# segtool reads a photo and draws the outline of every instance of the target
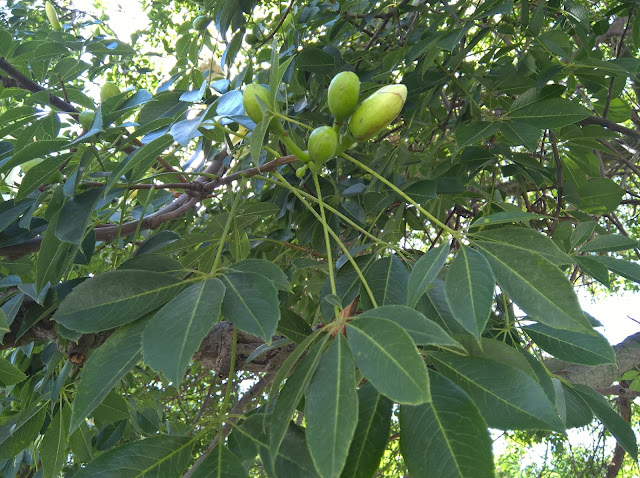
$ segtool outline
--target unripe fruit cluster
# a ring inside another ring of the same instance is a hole
[[[322,126],[313,130],[308,140],[308,154],[301,151],[285,133],[280,121],[274,117],[269,126],[293,152],[301,160],[307,164],[297,170],[297,176],[302,177],[308,168],[314,173],[319,171],[323,164],[333,158],[341,150],[347,149],[356,142],[373,138],[392,122],[402,109],[407,95],[407,87],[401,84],[389,85],[379,89],[357,106],[360,89],[360,81],[356,73],[344,71],[333,77],[328,90],[328,102],[329,108],[335,119],[334,127]],[[259,123],[263,118],[263,109],[260,102],[276,111],[276,105],[271,104],[270,92],[262,85],[250,84],[245,88],[243,96],[243,105],[246,113],[254,122]],[[347,134],[340,139],[338,135],[340,131],[340,123],[349,118]]]

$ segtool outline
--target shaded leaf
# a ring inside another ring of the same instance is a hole
[[[615,352],[607,340],[595,331],[590,334],[558,329],[554,329],[543,324],[535,324],[522,328],[541,348],[555,357],[566,362],[583,364],[591,366],[616,362]]]
[[[440,478],[485,477],[493,476],[492,440],[485,421],[473,401],[462,389],[445,377],[429,370],[432,402],[416,406],[401,405],[400,410],[400,449],[412,476],[436,476]]]
[[[225,287],[219,279],[214,278],[205,280],[190,286],[168,302],[152,317],[142,336],[144,361],[155,370],[163,373],[175,386],[179,385],[192,358],[211,329],[220,319],[222,304],[225,292]]]
[[[409,276],[407,287],[407,305],[414,307],[420,298],[426,291],[429,286],[443,267],[449,253],[449,244],[445,243],[439,247],[431,250],[422,255],[413,267]]]

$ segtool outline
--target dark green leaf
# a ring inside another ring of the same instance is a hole
[[[80,284],[65,298],[52,318],[69,329],[85,333],[102,331],[128,323],[161,306],[179,292],[184,286],[181,280],[169,275],[155,272],[132,270],[119,270],[101,274]]]
[[[476,227],[517,222],[525,222],[545,217],[543,215],[517,211],[504,211],[481,217],[473,222],[470,227]]]
[[[407,284],[409,275],[406,269],[399,259],[394,255],[380,259],[375,262],[364,272],[364,276],[371,290],[378,306],[395,304],[406,305],[407,301]],[[361,299],[365,309],[371,306],[368,296],[361,286]]]
[[[252,272],[263,276],[272,281],[276,288],[286,291],[291,291],[291,285],[282,269],[272,262],[262,259],[255,259],[251,258],[240,261],[231,265],[230,268],[236,271],[245,272]]]
[[[625,193],[624,189],[620,188],[615,182],[607,178],[596,178],[582,184],[578,189],[577,193],[579,197],[579,208],[583,211],[590,214],[605,214],[614,211],[620,204],[622,197]]]
[[[307,338],[312,332],[311,326],[299,315],[289,309],[280,308],[281,318],[278,324],[277,332],[287,337],[291,340],[299,344]]]
[[[536,101],[524,105],[511,110],[510,113],[511,119],[527,123],[540,129],[557,128],[577,122],[591,115],[590,111],[577,101],[573,101],[562,98],[550,98]]]
[[[335,66],[335,61],[333,57],[319,48],[311,47],[305,49],[299,53],[296,59],[295,67],[299,70],[320,73],[327,73],[333,70]]]
[[[346,339],[339,333],[336,338],[321,358],[308,388],[305,405],[305,417],[307,426],[306,437],[311,457],[320,476],[329,478],[339,476],[345,464],[349,447],[357,424],[358,414],[358,399],[356,389],[355,366]]]
[[[272,337],[275,333],[280,316],[279,303],[276,289],[271,281],[260,274],[245,272],[231,272],[220,277],[226,288],[222,309],[223,316],[242,330],[262,338],[266,342],[270,344]]]
[[[0,427],[0,460],[5,459],[12,459],[35,439],[39,435],[47,413],[47,403],[32,406],[33,407],[24,411],[14,419],[9,420]]]
[[[414,307],[422,295],[424,294],[431,283],[443,267],[449,253],[449,244],[445,243],[439,247],[431,250],[422,255],[413,267],[409,276],[407,287],[407,305]]]
[[[56,237],[61,241],[71,243],[80,246],[82,242],[93,211],[103,191],[100,187],[89,190],[69,199],[63,206],[55,228]]]
[[[144,361],[155,370],[161,372],[177,387],[180,383],[193,356],[215,323],[220,320],[222,304],[225,292],[225,287],[219,279],[214,278],[205,280],[190,286],[168,302],[152,317],[143,334],[143,351]]]
[[[478,340],[489,318],[493,302],[493,297],[495,286],[495,281],[490,264],[479,252],[465,246],[461,246],[460,250],[448,270],[445,282],[445,294],[455,319]]]
[[[57,478],[62,468],[67,462],[67,443],[70,415],[70,409],[67,405],[60,408],[48,426],[40,448],[40,457],[42,462],[44,473],[44,478]]]
[[[581,252],[596,252],[615,251],[626,250],[638,247],[638,241],[635,240],[627,236],[615,234],[609,234],[603,235],[597,237],[583,245],[580,249]]]
[[[420,312],[407,306],[397,305],[389,305],[367,310],[362,313],[358,318],[375,317],[391,320],[405,329],[409,334],[416,345],[424,346],[435,345],[445,348],[464,351],[464,348],[454,339],[449,335],[436,323],[428,319]]]
[[[209,454],[192,475],[192,478],[249,478],[247,472],[238,457],[225,446],[217,445]]]
[[[538,429],[563,431],[564,427],[557,412],[538,382],[523,371],[507,364],[487,359],[462,357],[442,352],[435,352],[429,354],[439,372],[451,379],[469,395],[478,407],[490,427],[507,430],[528,429]]]
[[[630,455],[633,460],[637,461],[638,457],[637,441],[633,430],[628,423],[623,420],[618,413],[613,410],[608,402],[602,395],[591,388],[580,384],[571,384],[572,387],[588,405],[596,416],[624,449]]]
[[[372,478],[377,470],[384,451],[387,446],[389,436],[393,402],[379,393],[371,383],[367,383],[358,390],[358,422],[348,454],[346,463],[340,478]]]
[[[159,477],[179,476],[183,472],[191,458],[191,451],[194,441],[193,437],[161,435],[123,445],[99,456],[74,475],[74,478],[126,478]]]
[[[105,398],[109,392],[123,376],[141,360],[142,338],[143,331],[149,320],[143,319],[134,323],[121,328],[108,338],[106,342],[91,354],[84,365],[82,375],[77,387],[70,423],[70,431],[73,432],[84,420]]]
[[[608,269],[615,274],[638,283],[640,283],[640,265],[634,262],[615,258],[607,256],[596,256],[592,258],[602,264]]]
[[[0,356],[0,386],[7,387],[19,383],[26,379],[27,377],[23,372],[8,361]]]
[[[514,247],[510,245],[477,241],[475,245],[485,256],[491,265],[497,281],[500,286],[519,307],[532,318],[552,327],[584,332],[591,330],[591,326],[585,316],[579,304],[572,285],[560,269],[548,261],[539,254]]]
[[[419,404],[430,400],[427,370],[424,362],[409,334],[401,327],[390,320],[373,317],[363,317],[347,323],[347,329],[349,344],[357,364],[364,376],[382,393],[398,403]]]
[[[400,449],[412,476],[436,476],[440,478],[485,477],[493,476],[492,440],[485,421],[471,398],[457,385],[434,371],[429,371],[432,402],[416,406],[401,405],[400,410]]]
[[[463,125],[455,131],[456,140],[460,149],[479,142],[493,135],[499,131],[501,126],[499,122],[476,121],[468,124]]]
[[[503,227],[505,228],[485,230],[476,233],[474,237],[491,240],[502,243],[528,251],[536,252],[541,255],[549,261],[558,266],[570,264],[573,262],[572,258],[567,254],[559,249],[555,242],[543,234],[533,229],[517,227]]]
[[[566,362],[583,364],[592,366],[616,362],[615,352],[606,339],[594,331],[590,334],[552,328],[542,324],[534,324],[530,326],[523,327],[524,331],[544,350],[557,358]]]

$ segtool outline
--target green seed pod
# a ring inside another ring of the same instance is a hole
[[[371,139],[388,126],[401,111],[407,96],[407,89],[405,85],[399,84],[386,86],[380,89],[363,101],[355,110],[350,119],[348,126],[349,130],[355,139],[359,141]]]
[[[264,86],[254,83],[246,86],[243,95],[243,105],[246,113],[255,123],[259,123],[262,119],[263,113],[257,98],[259,98],[268,105],[271,104],[269,92]]]
[[[310,160],[319,165],[329,160],[335,156],[338,144],[338,136],[335,130],[329,126],[323,126],[313,130],[308,141],[308,148]]]
[[[211,21],[211,20],[208,16],[204,15],[200,15],[194,19],[192,25],[194,30],[198,31],[202,31],[206,30]]]
[[[100,94],[100,98],[102,103],[103,103],[110,98],[120,93],[119,89],[115,83],[108,81],[101,87]]]
[[[248,33],[244,38],[247,44],[252,45],[256,44],[259,41],[257,36],[255,34],[251,33]]]
[[[87,110],[83,110],[85,111],[80,112],[78,116],[78,120],[81,125],[85,130],[89,130],[93,122],[95,114],[93,111]]]
[[[48,19],[51,26],[54,31],[61,31],[62,29],[57,13],[53,5],[48,1],[45,4],[45,11]]]
[[[303,178],[308,168],[307,164],[306,164],[296,169],[296,173],[295,173],[298,178]]]
[[[340,122],[351,114],[357,104],[360,90],[360,81],[357,75],[353,72],[343,71],[334,77],[329,85],[328,96],[329,109],[334,116],[336,121]]]

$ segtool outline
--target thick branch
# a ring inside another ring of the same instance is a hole
[[[15,86],[29,91],[33,93],[37,93],[45,90],[45,89],[23,74],[7,61],[4,57],[0,57],[0,69],[4,70],[9,76],[15,80]],[[75,107],[54,94],[50,93],[49,100],[50,104],[61,110],[71,114],[78,114],[79,112]]]

